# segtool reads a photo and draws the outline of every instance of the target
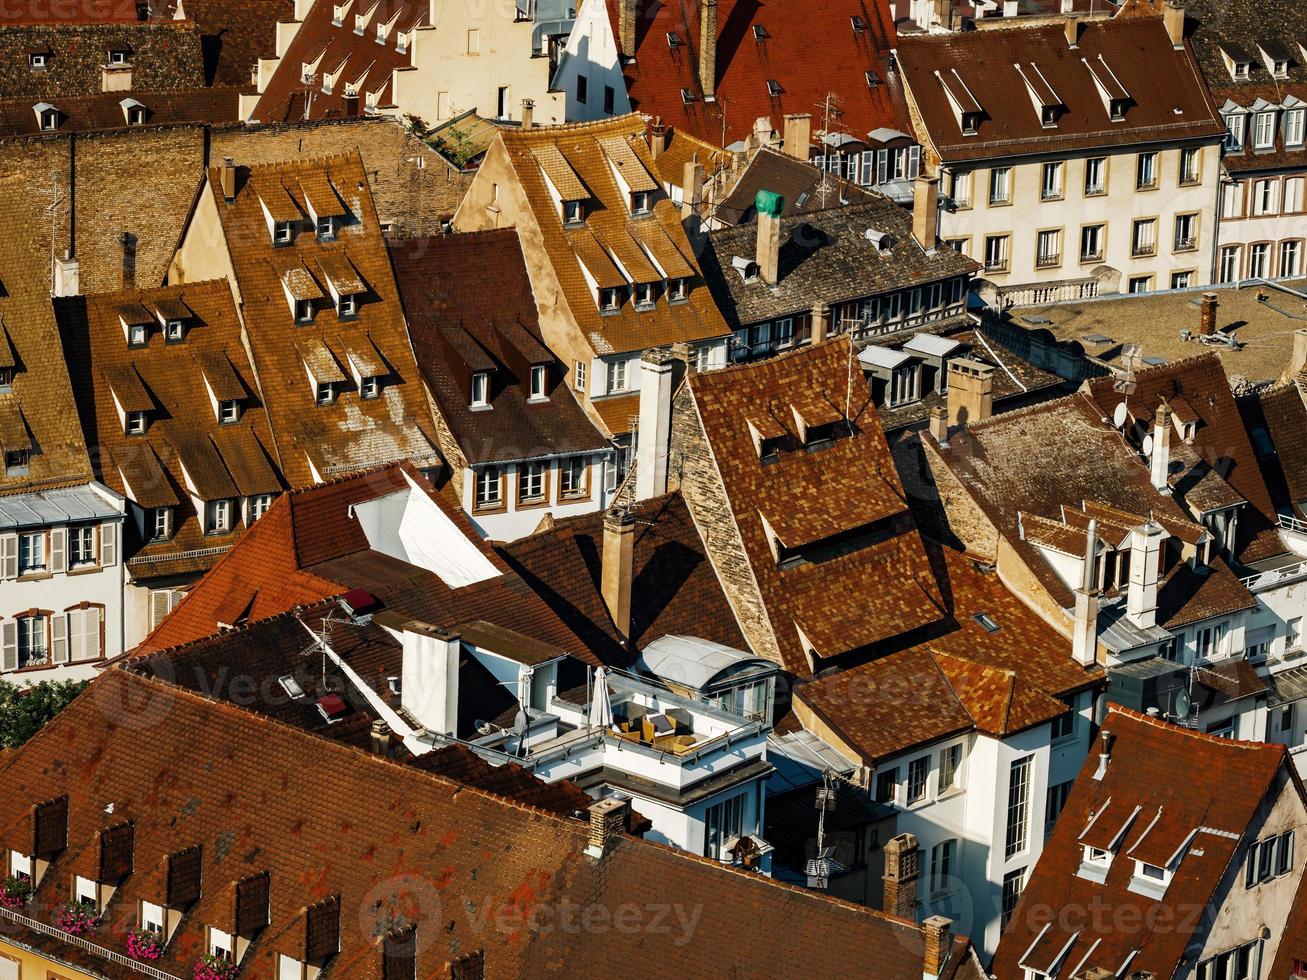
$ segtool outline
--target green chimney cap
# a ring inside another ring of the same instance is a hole
[[[777,193],[761,189],[757,194],[755,200],[755,208],[758,213],[774,217],[780,216],[785,204],[784,198]]]

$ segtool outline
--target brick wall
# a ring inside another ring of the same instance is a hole
[[[739,530],[699,417],[689,384],[682,386],[674,398],[669,476],[669,490],[681,490],[742,631],[755,654],[782,663],[779,647],[749,562]]]

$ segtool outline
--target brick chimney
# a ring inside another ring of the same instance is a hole
[[[682,214],[683,219],[691,217],[695,212],[702,199],[704,179],[704,167],[696,158],[684,164],[682,189],[683,193]]]
[[[1170,454],[1170,444],[1172,429],[1170,407],[1164,402],[1158,406],[1154,423],[1152,453],[1150,461],[1151,482],[1154,488],[1165,495],[1170,495],[1171,491],[1169,484]]]
[[[642,501],[667,493],[673,393],[682,373],[677,368],[685,363],[670,350],[655,348],[643,352],[640,365],[639,416],[636,453],[636,500]]]
[[[1219,305],[1217,292],[1204,292],[1201,298],[1200,333],[1204,336],[1212,336],[1216,333],[1217,319],[1217,312]]]
[[[929,425],[929,432],[936,442],[942,446],[947,445],[949,429],[948,422],[948,410],[943,406],[935,406],[930,410]]]
[[[825,341],[829,332],[830,308],[825,302],[819,300],[814,306],[811,312],[811,344],[816,345]]]
[[[618,0],[618,46],[620,54],[630,57],[635,57],[636,45],[637,0]]]
[[[1130,552],[1126,616],[1140,629],[1151,629],[1156,626],[1162,543],[1168,535],[1161,526],[1150,520],[1130,532]]]
[[[370,733],[370,745],[372,753],[384,756],[389,755],[389,745],[391,730],[386,721],[382,719],[377,719],[372,722]]]
[[[1181,49],[1184,45],[1185,18],[1186,10],[1185,0],[1165,0],[1162,11],[1163,21],[1165,28],[1174,48]]]
[[[699,50],[699,81],[705,101],[715,101],[717,26],[717,0],[699,0],[700,29]]]
[[[224,156],[220,169],[220,183],[222,195],[225,202],[229,204],[233,203],[236,195],[236,169],[233,158]]]
[[[601,593],[611,618],[623,638],[629,637],[631,625],[631,598],[633,574],[633,552],[635,525],[634,519],[624,507],[605,512],[601,561]]]
[[[623,831],[629,810],[629,801],[609,797],[592,803],[588,808],[589,816],[589,828],[588,841],[584,852],[587,856],[597,859],[602,859]]]
[[[781,211],[784,203],[777,196],[766,191],[760,191],[756,197],[755,208],[757,212],[756,227],[756,261],[759,267],[759,276],[765,284],[773,286],[779,282],[779,264],[781,245]]]
[[[942,974],[951,954],[952,948],[951,919],[936,914],[924,920],[924,949],[923,980],[937,980]]]
[[[810,114],[785,114],[784,121],[783,150],[785,154],[805,162],[809,161],[809,151],[811,139],[812,118]]]
[[[520,129],[525,130],[532,129],[534,124],[534,100],[530,99],[523,99],[521,102],[521,116]]]
[[[934,254],[936,249],[938,225],[938,179],[921,172],[914,182],[913,211],[913,235],[920,246],[927,254]]]
[[[947,390],[948,420],[950,426],[965,426],[986,420],[992,416],[994,367],[965,357],[949,361],[948,386]]]
[[[661,117],[656,117],[652,125],[650,137],[650,148],[653,159],[658,160],[666,148],[667,144],[667,127],[661,123]]]
[[[461,636],[455,631],[435,627],[425,623],[413,621],[404,625],[401,635],[402,654],[401,707],[426,731],[447,735],[457,731],[459,692],[459,663],[461,655]]]
[[[1082,570],[1080,586],[1075,593],[1075,616],[1073,628],[1073,644],[1072,657],[1080,666],[1089,667],[1097,662],[1097,622],[1100,604],[1096,579],[1097,523],[1092,517],[1088,526],[1085,553],[1082,558]]]
[[[886,913],[915,921],[917,904],[918,881],[920,873],[920,855],[918,839],[914,835],[906,833],[893,838],[884,845],[883,909]]]

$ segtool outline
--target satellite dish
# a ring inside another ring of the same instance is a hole
[[[1150,435],[1146,435],[1143,440],[1142,445],[1142,450],[1145,456],[1151,457],[1153,448],[1153,437]]]
[[[1175,700],[1175,713],[1177,717],[1186,718],[1190,715],[1192,707],[1192,700],[1190,695],[1187,690],[1181,689],[1177,694]]]
[[[1113,421],[1116,428],[1120,429],[1124,428],[1128,414],[1127,404],[1123,402],[1118,404],[1114,412]]]
[[[528,725],[527,715],[524,711],[519,710],[514,718],[513,731],[514,735],[521,736],[526,732]]]

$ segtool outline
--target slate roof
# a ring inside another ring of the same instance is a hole
[[[319,902],[338,909],[339,953],[330,959],[332,973],[367,980],[382,977],[381,937],[397,926],[417,924],[417,976],[441,975],[454,958],[483,949],[486,976],[610,973],[638,959],[651,970],[704,977],[720,972],[721,936],[756,928],[788,936],[784,944],[742,944],[731,957],[742,972],[853,972],[893,980],[921,975],[923,931],[913,923],[638,840],[619,837],[601,862],[584,856],[588,824],[302,733],[276,722],[125,671],[112,671],[0,768],[0,821],[6,846],[30,849],[34,803],[68,797],[68,846],[47,871],[29,914],[47,919],[66,898],[72,867],[81,867],[99,832],[128,820],[134,825],[133,868],[110,900],[94,941],[121,953],[141,900],[164,901],[168,856],[199,846],[200,895],[156,966],[178,975],[189,971],[204,942],[204,925],[232,926],[234,884],[250,876],[269,873],[270,922],[245,953],[243,973],[273,975],[277,954],[305,958],[307,908]],[[526,929],[526,913],[538,906],[646,907],[650,901],[672,905],[693,901],[697,921],[687,930],[557,934]],[[955,940],[945,979],[982,977],[965,939]],[[55,956],[91,955],[57,938],[24,929],[14,938]],[[831,937],[836,934],[868,955],[853,968]],[[211,765],[198,764],[193,752],[200,738]],[[176,737],[160,740],[158,725],[163,718]],[[83,737],[89,725],[104,733],[98,740]],[[467,909],[487,913],[490,931]]]
[[[1182,397],[1200,420],[1192,448],[1207,469],[1212,470],[1250,504],[1241,514],[1236,556],[1245,563],[1284,553],[1285,549],[1274,526],[1276,513],[1249,437],[1241,418],[1220,358],[1212,353],[1135,372],[1135,387],[1127,399],[1114,389],[1114,379],[1108,376],[1087,380],[1086,389],[1106,418],[1111,418],[1117,405],[1125,399],[1131,417],[1150,425],[1161,400]],[[1185,485],[1176,486],[1177,493],[1184,495]]]
[[[729,194],[714,207],[713,217],[729,225],[748,224],[756,219],[755,201],[758,191],[765,190],[781,195],[785,202],[785,215],[820,210],[842,204],[864,203],[877,197],[875,193],[843,179],[837,175],[823,172],[804,160],[764,147],[757,152],[737,179]],[[676,185],[681,183],[682,175],[678,174],[673,178]]]
[[[200,571],[212,564],[213,558],[180,559],[185,552],[230,546],[244,533],[238,513],[230,533],[208,536],[191,500],[194,495],[205,501],[278,493],[284,489],[275,444],[241,336],[241,328],[228,283],[220,280],[150,290],[100,294],[55,300],[55,309],[87,439],[100,448],[97,476],[110,487],[145,508],[173,506],[173,536],[167,540],[149,543],[134,557],[150,560],[134,569],[136,577],[157,575],[160,566],[172,573],[182,570],[175,562],[157,565],[169,555],[188,562],[188,571]],[[129,348],[118,309],[125,304],[140,304],[151,325],[146,348]],[[191,314],[183,343],[168,343],[164,336],[160,310],[179,300]],[[148,430],[141,436],[125,435],[118,406],[149,411]],[[235,424],[220,424],[206,384],[216,388],[215,398],[240,400],[241,414]],[[130,390],[143,400],[138,407],[128,401]]]
[[[1002,738],[1048,721],[1068,710],[1067,697],[1105,682],[1102,668],[1086,669],[1071,661],[1068,641],[1000,582],[997,575],[980,569],[964,554],[935,544],[929,546],[949,616],[947,626],[933,639],[867,663],[799,685],[794,695],[870,765],[934,741],[972,730]],[[975,617],[987,615],[999,628],[991,633]]]
[[[855,651],[940,621],[943,611],[934,574],[907,506],[900,481],[849,341],[843,338],[800,349],[763,362],[690,375],[687,385],[705,432],[787,670],[802,676],[813,672],[799,631],[824,660]],[[795,409],[811,420],[837,423],[832,445],[809,453],[803,449],[794,416]],[[790,567],[778,567],[764,525],[766,520],[789,548],[815,542],[821,554]],[[784,442],[776,462],[762,463],[750,432],[750,421]],[[847,401],[851,432],[842,426]]]
[[[1290,778],[1284,769],[1288,753],[1282,745],[1233,741],[1195,732],[1113,706],[1102,726],[1113,737],[1109,763],[1101,780],[1092,778],[1099,764],[1098,754],[1090,753],[1001,940],[991,968],[997,976],[1019,976],[1022,962],[1050,961],[1069,943],[1063,962],[1078,972],[1095,966],[1114,972],[1136,950],[1130,969],[1167,977],[1176,972],[1203,916],[1183,915],[1184,910],[1208,908],[1224,899],[1217,888],[1230,865],[1242,856],[1241,843],[1263,801]],[[1109,839],[1122,831],[1137,806],[1140,811],[1123,836],[1106,878],[1101,884],[1077,876],[1085,841]],[[1163,866],[1178,853],[1178,866],[1161,902],[1129,890],[1136,858]],[[1048,919],[1036,909],[1101,908],[1103,918],[1081,920],[1076,937],[1055,916],[1047,931],[1040,935]],[[1121,928],[1122,923],[1149,923],[1169,910],[1171,928]],[[1083,837],[1092,821],[1093,838]],[[1290,793],[1302,791],[1296,779]],[[1117,923],[1105,929],[1097,923]]]
[[[412,42],[404,52],[399,51],[399,35],[428,24],[428,5],[420,0],[384,0],[370,7],[351,5],[339,26],[333,23],[335,0],[316,0],[305,16],[251,114],[253,121],[272,122],[305,118],[304,65],[312,66],[316,81],[306,117],[312,119],[346,116],[344,97],[347,86],[355,86],[358,94],[357,112],[362,113],[368,94],[374,95],[377,108],[394,106],[393,72],[411,67]],[[393,23],[384,43],[378,43],[377,27]],[[368,19],[363,31],[356,32],[356,17],[363,14]],[[329,92],[323,90],[328,75],[335,79]]]
[[[53,101],[59,111],[57,131],[63,133],[120,129],[128,127],[128,118],[122,102],[127,97],[145,106],[147,126],[193,123],[228,122],[238,120],[239,92],[224,88],[200,88],[194,89],[131,94],[122,92],[58,97]],[[42,131],[38,115],[34,112],[32,97],[0,100],[0,136],[34,135]]]
[[[1068,47],[1062,23],[947,34],[904,36],[899,43],[899,59],[910,94],[931,143],[946,163],[1046,153],[1053,135],[1060,150],[1070,152],[1140,143],[1185,140],[1213,141],[1225,132],[1188,50],[1175,51],[1159,17],[1093,20],[1081,25],[1077,49]],[[1017,65],[1032,79],[1041,74],[1065,108],[1054,131],[1045,129]],[[977,103],[983,116],[975,136],[964,136],[942,79],[957,89],[956,98]],[[1124,123],[1113,123],[1089,64],[1104,84],[1116,89],[1108,75],[1114,76],[1129,100]]]
[[[931,256],[913,239],[911,214],[881,195],[870,195],[867,202],[782,217],[778,286],[771,287],[759,277],[749,281],[731,264],[737,255],[753,262],[757,253],[757,223],[711,232],[702,260],[705,277],[722,312],[731,328],[781,317],[808,313],[819,299],[831,305],[967,275],[980,268],[975,261],[950,248],[940,247]],[[891,235],[889,254],[882,254],[865,235],[870,229]]]
[[[237,196],[231,205],[223,201],[218,168],[210,169],[208,190],[216,206],[234,271],[257,374],[268,381],[262,389],[287,480],[293,487],[312,484],[314,470],[323,478],[405,458],[426,467],[437,463],[430,412],[423,393],[398,294],[361,159],[357,152],[324,158],[237,168]],[[341,320],[331,303],[321,260],[342,256],[354,267],[368,289],[359,298],[357,317]],[[345,216],[334,241],[319,241],[313,229],[304,185],[328,181]],[[377,355],[387,368],[378,399],[360,399],[350,368],[350,352]],[[273,207],[289,209],[299,216],[292,246],[275,247],[261,204],[261,193]],[[282,284],[284,276],[321,296],[312,324],[296,324]],[[317,406],[307,366],[325,362],[334,376],[348,379],[331,405]]]
[[[1188,39],[1216,105],[1223,106],[1228,102],[1249,109],[1260,100],[1277,107],[1291,97],[1307,102],[1307,67],[1298,46],[1307,36],[1307,8],[1293,0],[1186,0],[1186,14]],[[1241,151],[1225,150],[1221,164],[1232,173],[1253,172],[1286,167],[1301,167],[1307,160],[1307,148],[1288,149],[1284,144],[1282,127],[1277,126],[1275,149],[1271,152],[1254,150],[1250,120],[1246,125],[1244,147]],[[1286,50],[1291,53],[1286,78],[1274,78],[1259,48],[1261,44]],[[1222,53],[1223,46],[1246,55],[1251,61],[1247,79],[1232,78]]]
[[[499,554],[605,662],[627,666],[648,643],[670,634],[691,635],[743,651],[749,650],[681,495],[676,493],[635,504],[631,510],[635,520],[630,640],[623,642],[611,621],[600,590],[602,565],[603,515],[595,513],[557,521],[553,527],[500,547]]]
[[[663,118],[663,123],[720,146],[750,137],[755,119],[769,117],[773,128],[782,130],[784,114],[811,113],[818,128],[822,102],[831,94],[838,99],[838,128],[860,140],[879,127],[906,129],[901,83],[889,64],[895,33],[887,0],[831,0],[815,5],[776,0],[719,0],[717,14],[716,103],[705,103],[698,73],[700,39],[698,0],[674,0],[639,8],[635,36],[634,62],[624,58],[623,70],[633,111]],[[616,0],[608,0],[609,18],[615,38],[619,37]],[[767,82],[779,82],[780,94],[772,97]],[[671,32],[682,42],[673,48],[666,39]],[[762,27],[766,39],[755,40],[754,27]],[[856,31],[851,22],[856,15],[865,27]],[[682,89],[692,93],[692,102],[683,101]]]
[[[645,122],[633,114],[600,122],[505,130],[499,135],[541,233],[546,257],[552,267],[572,318],[596,354],[634,352],[678,342],[693,342],[726,335],[727,328],[699,274],[693,253],[679,219],[679,211],[666,196],[658,194],[649,217],[633,218],[602,142],[620,140],[647,173],[653,165],[645,138]],[[648,249],[657,257],[661,251],[689,267],[689,300],[673,306],[660,296],[653,310],[637,313],[629,293],[619,314],[602,316],[582,268],[583,263],[596,280],[611,279],[614,285],[627,285],[634,276],[644,283],[663,279],[647,260],[641,236],[658,246]],[[580,181],[590,202],[583,227],[564,227],[560,208],[554,204],[545,175],[551,168],[558,179]],[[611,256],[617,256],[627,269],[626,275],[612,265]]]
[[[387,243],[422,375],[467,462],[474,464],[603,450],[609,444],[584,413],[567,382],[567,370],[546,347],[540,333],[537,308],[516,230],[504,230],[416,239],[393,239]],[[490,369],[490,411],[470,409],[471,374]],[[545,365],[547,399],[531,402],[531,366]]]
[[[1255,415],[1251,417],[1241,400],[1240,406],[1251,434],[1255,425],[1260,423],[1269,439],[1273,451],[1269,455],[1258,451],[1259,462],[1274,503],[1280,510],[1307,519],[1307,410],[1302,391],[1296,383],[1289,383],[1264,392],[1256,397]],[[1253,448],[1257,449],[1255,433]]]

